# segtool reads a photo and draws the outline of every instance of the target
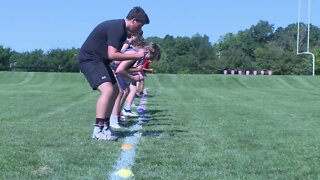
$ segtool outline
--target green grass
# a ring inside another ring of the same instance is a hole
[[[91,91],[83,77],[79,74],[31,73],[16,73],[0,72],[0,97],[1,101],[0,108],[0,120],[1,124],[0,139],[0,179],[104,179],[107,172],[111,172],[115,161],[118,157],[119,149],[122,141],[109,143],[92,141],[91,136],[94,117],[95,100],[97,93]]]
[[[212,75],[149,75],[146,82],[151,94],[148,98],[147,111],[151,117],[150,122],[143,124],[143,135],[137,149],[135,163],[132,169],[136,179],[320,179],[320,81],[319,77],[301,76],[234,76]],[[107,175],[112,172],[116,161],[120,154],[120,148],[124,138],[116,142],[98,142],[90,139],[95,108],[95,103],[98,93],[91,91],[86,81],[81,74],[55,73],[24,73],[0,72],[0,121],[1,125],[0,138],[0,179],[106,179]]]

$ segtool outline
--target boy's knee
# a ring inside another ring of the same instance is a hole
[[[124,90],[120,89],[118,95],[118,96],[122,96],[124,94]]]

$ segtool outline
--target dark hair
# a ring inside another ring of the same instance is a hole
[[[149,24],[150,22],[150,21],[147,14],[145,12],[141,7],[133,7],[135,8],[131,9],[126,18],[126,19],[130,20],[134,18],[139,22],[145,24]]]
[[[143,37],[143,31],[142,30],[138,32],[131,32],[128,33],[128,39],[129,37],[130,39],[129,34],[130,33],[131,36],[138,36]]]
[[[131,38],[132,34],[129,30],[127,33],[127,38]]]

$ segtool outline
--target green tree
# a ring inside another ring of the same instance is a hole
[[[4,71],[4,70],[6,71],[10,69],[10,57],[12,53],[11,49],[9,48],[5,48],[2,46],[0,46],[0,71]]]
[[[76,59],[77,55],[77,53],[80,51],[77,49],[73,48],[69,50],[58,49],[54,49],[50,51],[46,54],[45,60],[43,61],[43,65],[48,67],[51,71],[68,72],[77,72],[79,71]]]

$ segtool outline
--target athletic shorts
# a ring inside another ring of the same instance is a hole
[[[130,73],[130,74],[134,76],[139,75],[139,72],[134,72]],[[132,85],[135,86],[137,85],[137,82],[135,81],[133,81],[129,83]]]
[[[129,84],[126,80],[120,73],[116,73],[115,75],[118,83],[122,90],[124,90],[128,88],[129,86]]]
[[[84,75],[89,83],[93,90],[97,90],[98,86],[99,86],[103,83],[108,82],[112,82],[110,83],[115,84],[116,82],[116,80],[112,71],[108,64],[105,64],[103,61],[99,60],[91,60],[89,61],[81,62],[79,65],[79,67],[81,71]]]

